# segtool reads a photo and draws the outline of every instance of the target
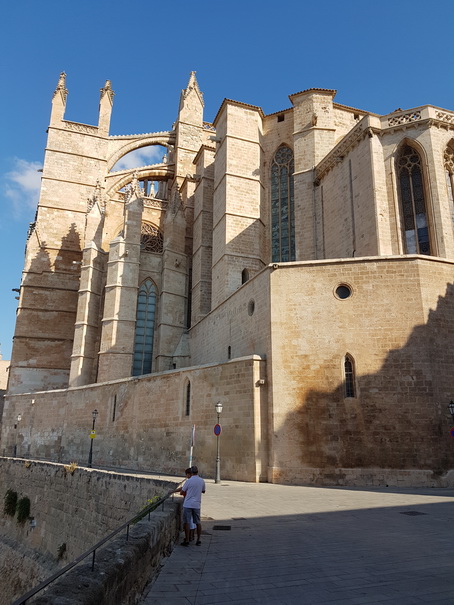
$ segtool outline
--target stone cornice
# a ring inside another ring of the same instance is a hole
[[[110,140],[137,140],[157,137],[160,138],[168,138],[170,143],[176,137],[176,133],[172,130],[173,131],[163,131],[147,133],[138,134],[118,135],[112,135],[106,138]]]
[[[222,103],[213,121],[213,126],[216,127],[216,124],[222,111],[226,105],[233,105],[247,109],[257,111],[263,120],[265,115],[261,107],[252,105],[245,103],[225,98]]]
[[[206,145],[201,145],[192,163],[196,165],[201,156],[203,152],[207,151],[211,153],[215,153],[217,148]]]
[[[375,127],[370,124],[370,119],[366,116],[335,146],[315,168],[315,184],[317,184],[323,177],[326,173],[343,160],[346,154],[362,140],[367,136],[371,136],[380,133],[380,129],[376,126]]]
[[[311,88],[296,93],[290,94],[289,97],[290,100],[293,104],[293,100],[297,98],[298,96],[311,94],[318,93],[330,96],[334,98],[337,93],[337,90],[331,89],[315,88]]]

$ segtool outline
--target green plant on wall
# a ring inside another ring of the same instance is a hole
[[[147,499],[146,503],[142,508],[143,512],[140,517],[139,517],[133,522],[136,523],[145,517],[148,513],[147,508],[152,504],[153,504],[159,500],[161,498],[158,496],[154,496],[153,498],[149,499]]]
[[[30,500],[26,495],[18,500],[16,507],[17,515],[17,519],[18,523],[24,523],[26,519],[28,519],[30,515]]]
[[[4,497],[4,506],[3,511],[5,515],[14,516],[16,511],[18,496],[17,492],[10,489],[8,489]]]

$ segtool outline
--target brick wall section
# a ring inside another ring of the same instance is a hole
[[[15,490],[20,497],[27,496],[31,499],[31,514],[37,526],[32,529],[28,520],[22,526],[13,518],[0,514],[0,593],[19,596],[84,552],[143,508],[148,499],[156,495],[161,496],[176,488],[178,481],[170,481],[142,476],[124,475],[118,473],[77,468],[73,474],[65,472],[63,465],[39,462],[27,462],[3,458],[0,462],[0,480],[2,501],[7,489]],[[62,559],[58,559],[58,549],[65,542],[66,551]],[[166,528],[163,538],[169,533],[176,537],[175,527],[170,532]],[[155,530],[153,542],[159,543],[159,532]]]

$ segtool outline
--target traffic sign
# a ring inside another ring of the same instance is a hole
[[[90,433],[90,438],[93,439],[96,437],[96,430],[91,430]]]
[[[218,436],[221,434],[221,426],[220,424],[216,424],[214,427],[214,433],[217,437]]]
[[[450,430],[450,434],[452,438],[453,437],[454,439],[454,428],[453,426]]]

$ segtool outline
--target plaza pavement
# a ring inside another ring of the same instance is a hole
[[[140,605],[201,605],[231,603],[235,605],[260,604],[286,605],[327,604],[333,605],[381,603],[399,605],[433,604],[454,605],[454,490],[390,488],[330,488],[290,486],[223,481],[219,485],[208,479],[206,492],[202,501],[202,545],[185,548],[177,543],[170,557],[164,560],[159,576],[144,592]],[[228,527],[232,529],[216,529],[216,525]]]

